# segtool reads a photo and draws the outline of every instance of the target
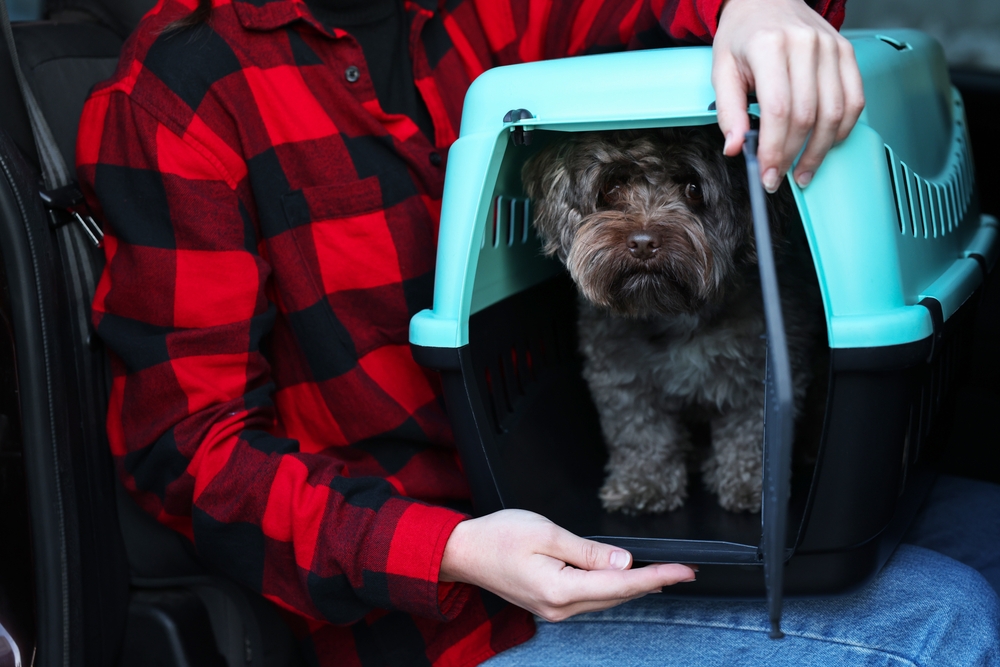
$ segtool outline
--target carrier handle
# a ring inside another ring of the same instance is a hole
[[[784,325],[766,203],[757,156],[758,131],[752,130],[746,133],[743,149],[746,165],[764,307],[767,341],[764,416],[762,526],[762,554],[772,640],[785,637],[780,628],[783,597],[783,582],[792,445],[794,437],[793,392],[790,362]]]

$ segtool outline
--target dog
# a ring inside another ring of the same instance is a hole
[[[606,510],[633,514],[666,512],[682,506],[687,496],[687,461],[693,445],[684,420],[701,416],[709,422],[712,448],[701,464],[703,481],[725,510],[758,512],[761,504],[764,383],[766,352],[765,327],[745,163],[722,155],[723,138],[717,127],[703,127],[576,133],[543,148],[523,165],[522,179],[534,210],[534,223],[546,254],[561,259],[581,294],[578,323],[584,375],[597,408],[609,455],[600,498]],[[819,297],[808,253],[795,252],[788,240],[786,219],[794,204],[788,184],[768,199],[786,331],[793,369],[796,409],[800,409],[810,377],[808,360],[817,328]]]

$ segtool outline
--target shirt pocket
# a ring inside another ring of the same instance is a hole
[[[334,184],[304,188],[290,192],[282,196],[282,205],[288,225],[292,228],[311,223],[359,216],[382,209],[381,190],[377,176],[371,176],[355,182]]]

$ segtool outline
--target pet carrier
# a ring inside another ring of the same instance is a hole
[[[631,516],[603,512],[598,497],[606,454],[597,415],[584,380],[575,340],[575,289],[558,260],[544,257],[531,224],[532,208],[520,179],[521,165],[541,146],[567,132],[716,123],[708,46],[591,56],[497,68],[480,76],[467,93],[460,137],[450,150],[441,221],[433,310],[419,312],[411,322],[410,339],[417,361],[441,372],[454,433],[479,513],[514,507],[536,511],[573,532],[627,548],[641,561],[702,563],[697,583],[670,592],[687,595],[758,596],[764,593],[762,534],[773,514],[741,514],[727,512],[692,478],[685,507],[659,515]],[[822,295],[826,328],[824,367],[812,390],[817,415],[798,429],[782,553],[785,594],[812,595],[845,591],[861,584],[881,567],[913,516],[927,486],[917,462],[958,361],[960,335],[977,290],[997,257],[998,222],[979,213],[961,97],[950,85],[941,47],[922,32],[846,32],[855,48],[868,103],[851,136],[831,150],[812,183],[805,190],[791,184]]]

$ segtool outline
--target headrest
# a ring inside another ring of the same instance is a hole
[[[95,19],[108,27],[124,39],[134,30],[143,16],[155,5],[157,0],[51,0],[47,2],[49,18],[56,20],[78,20],[90,18]]]

